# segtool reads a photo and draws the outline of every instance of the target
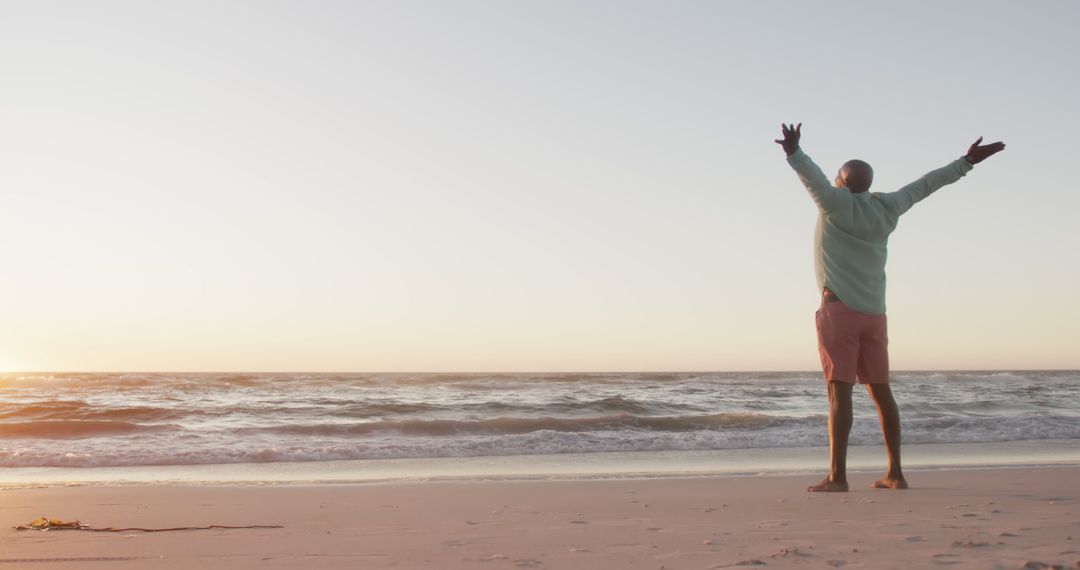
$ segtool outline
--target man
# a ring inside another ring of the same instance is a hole
[[[822,302],[816,316],[819,350],[829,396],[830,473],[822,482],[807,488],[812,492],[847,492],[849,487],[846,477],[846,459],[849,435],[852,424],[852,389],[855,382],[865,384],[878,410],[888,456],[888,468],[884,477],[872,484],[873,488],[902,489],[909,487],[901,470],[900,452],[901,431],[898,407],[890,390],[885,307],[885,270],[888,236],[895,229],[900,215],[941,187],[957,181],[981,161],[1005,148],[1003,142],[981,145],[982,137],[970,146],[966,155],[892,193],[869,193],[874,170],[862,160],[850,160],[841,167],[832,185],[818,166],[800,148],[801,124],[782,126],[783,139],[776,140],[788,155],[787,160],[811,195],[820,211],[815,237],[815,269]]]

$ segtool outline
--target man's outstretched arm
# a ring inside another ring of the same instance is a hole
[[[833,186],[820,168],[801,149],[799,143],[801,136],[801,123],[789,125],[782,124],[783,139],[777,139],[773,142],[781,145],[788,157],[788,163],[795,171],[821,210],[826,211],[833,207],[838,201],[838,193],[846,192]]]
[[[973,168],[973,166],[1005,148],[1005,144],[1001,141],[981,146],[982,136],[970,146],[966,155],[944,167],[931,171],[919,179],[897,191],[881,195],[895,204],[899,214],[903,214],[915,204],[942,187],[957,181]]]

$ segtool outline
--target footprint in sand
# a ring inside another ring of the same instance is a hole
[[[939,565],[957,565],[961,563],[960,560],[957,559],[955,554],[934,554],[932,557],[934,564]]]
[[[990,542],[978,541],[954,541],[952,544],[953,547],[968,548],[978,548],[991,546]]]
[[[801,551],[798,547],[794,547],[790,548],[782,548],[779,553],[772,555],[772,558],[803,557],[813,557],[813,554]]]
[[[1024,566],[1021,566],[1022,570],[1051,570],[1064,569],[1064,565],[1046,563],[1041,561],[1027,561]]]
[[[767,564],[763,561],[758,559],[748,559],[733,563],[721,565],[714,566],[711,568],[717,569],[737,567],[760,566],[764,566]]]
[[[465,524],[472,526],[500,525],[505,524],[501,521],[481,521],[465,520]]]

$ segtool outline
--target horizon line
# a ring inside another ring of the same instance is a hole
[[[736,373],[804,373],[821,374],[821,370],[803,369],[773,369],[709,370],[697,369],[675,370],[648,369],[634,370],[465,370],[461,371],[419,370],[374,370],[370,371],[356,370],[114,370],[73,370],[38,370],[0,371],[0,376],[19,374],[261,374],[456,374],[464,375],[479,374],[681,374]],[[925,369],[903,369],[891,370],[890,373],[932,372],[1080,372],[1079,368],[927,368]]]

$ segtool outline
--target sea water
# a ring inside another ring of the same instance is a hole
[[[147,480],[170,473],[224,480],[263,479],[345,480],[407,477],[411,473],[491,472],[509,474],[532,472],[580,474],[618,471],[663,473],[730,472],[807,469],[825,459],[827,406],[825,386],[818,373],[778,372],[717,372],[707,373],[471,374],[323,374],[107,373],[13,374],[0,378],[0,482],[52,473],[53,478],[123,479],[141,472]],[[906,454],[927,465],[972,465],[1080,461],[1080,371],[997,371],[993,372],[894,372],[893,389],[901,408]],[[879,462],[881,437],[875,409],[864,391],[856,391],[852,439],[854,464]],[[75,475],[93,467],[93,475]]]

